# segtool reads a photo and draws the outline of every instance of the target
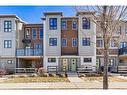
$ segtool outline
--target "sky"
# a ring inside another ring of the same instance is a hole
[[[74,7],[72,6],[0,6],[0,14],[15,14],[19,17],[24,21],[28,23],[40,23],[42,22],[41,19],[43,16],[43,12],[49,12],[56,11],[63,12],[63,15],[66,16],[75,16],[75,14]]]

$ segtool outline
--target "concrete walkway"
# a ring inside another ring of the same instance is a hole
[[[71,83],[84,83],[84,81],[80,78],[79,78],[77,73],[67,73],[68,78]]]

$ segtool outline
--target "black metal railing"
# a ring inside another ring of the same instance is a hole
[[[30,48],[26,48],[24,49],[16,49],[16,56],[39,56],[43,55],[42,48],[40,49],[34,49]]]
[[[122,55],[127,54],[127,47],[123,47],[125,48],[120,48],[119,51],[119,55]]]

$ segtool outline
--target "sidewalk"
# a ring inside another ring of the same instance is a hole
[[[68,78],[70,82],[55,82],[39,83],[0,83],[0,90],[8,89],[12,89],[16,90],[17,88],[17,90],[21,89],[24,90],[22,89],[27,90],[27,89],[30,90],[35,90],[33,89],[37,90],[42,89],[40,90],[47,89],[102,89],[103,85],[102,85],[103,83],[102,82],[94,81],[92,82],[84,81],[77,76],[78,75],[74,73],[72,74],[73,73],[69,74],[68,72]],[[127,82],[110,82],[109,85],[109,89],[127,89]]]

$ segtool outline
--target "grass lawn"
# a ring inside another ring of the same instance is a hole
[[[1,82],[4,83],[31,83],[44,82],[69,82],[68,78],[62,77],[21,77],[23,78],[18,77],[16,78],[9,78]]]
[[[101,76],[88,76],[84,77],[81,77],[81,79],[83,79],[85,81],[97,81],[102,82],[103,81],[103,77]],[[118,77],[109,76],[108,79],[109,77],[109,82],[127,82],[127,80],[126,79],[116,78]]]

